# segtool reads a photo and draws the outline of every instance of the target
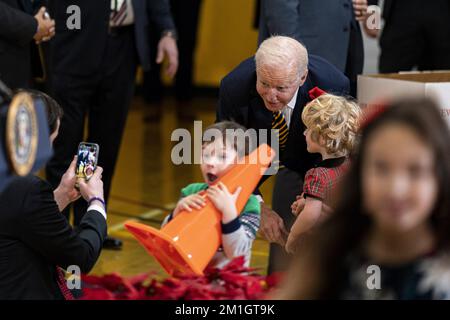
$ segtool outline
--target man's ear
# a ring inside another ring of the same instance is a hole
[[[300,82],[300,86],[302,86],[305,82],[307,78],[308,72],[308,68],[302,76],[301,75]]]

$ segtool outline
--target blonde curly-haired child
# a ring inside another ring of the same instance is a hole
[[[329,210],[332,200],[332,191],[349,166],[349,161],[348,157],[355,143],[361,114],[359,106],[343,97],[330,94],[322,94],[305,106],[302,115],[302,120],[306,127],[305,133],[308,153],[321,153],[322,161],[308,171],[305,176],[302,196],[298,196],[296,201],[291,206],[293,213],[298,215],[290,231],[285,248],[287,252],[292,253],[296,251],[298,240],[303,234],[311,230],[317,222],[323,218],[322,212]]]

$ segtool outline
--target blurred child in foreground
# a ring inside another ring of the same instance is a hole
[[[395,101],[370,117],[362,126],[362,134],[357,153],[346,179],[346,186],[338,205],[332,216],[302,243],[297,261],[286,278],[290,281],[281,292],[277,298],[287,299],[450,299],[450,287],[450,136],[449,129],[435,103],[427,99],[418,98]]]

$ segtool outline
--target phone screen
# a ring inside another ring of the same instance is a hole
[[[78,149],[76,169],[76,176],[79,178],[84,178],[88,181],[92,176],[97,166],[99,152],[99,148],[98,144],[83,142],[81,142]]]

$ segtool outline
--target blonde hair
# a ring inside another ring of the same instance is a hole
[[[346,98],[329,94],[323,94],[306,105],[302,113],[302,120],[306,127],[311,130],[311,138],[318,143],[321,136],[325,141],[324,146],[328,154],[339,154],[348,155],[352,150],[356,140],[360,122],[361,110],[357,103],[346,100]]]
[[[308,54],[306,48],[298,41],[292,38],[284,36],[272,36],[261,43],[255,55],[256,68],[258,69],[263,65],[268,65],[276,67],[297,67],[298,75],[301,76],[306,72],[308,64]]]

